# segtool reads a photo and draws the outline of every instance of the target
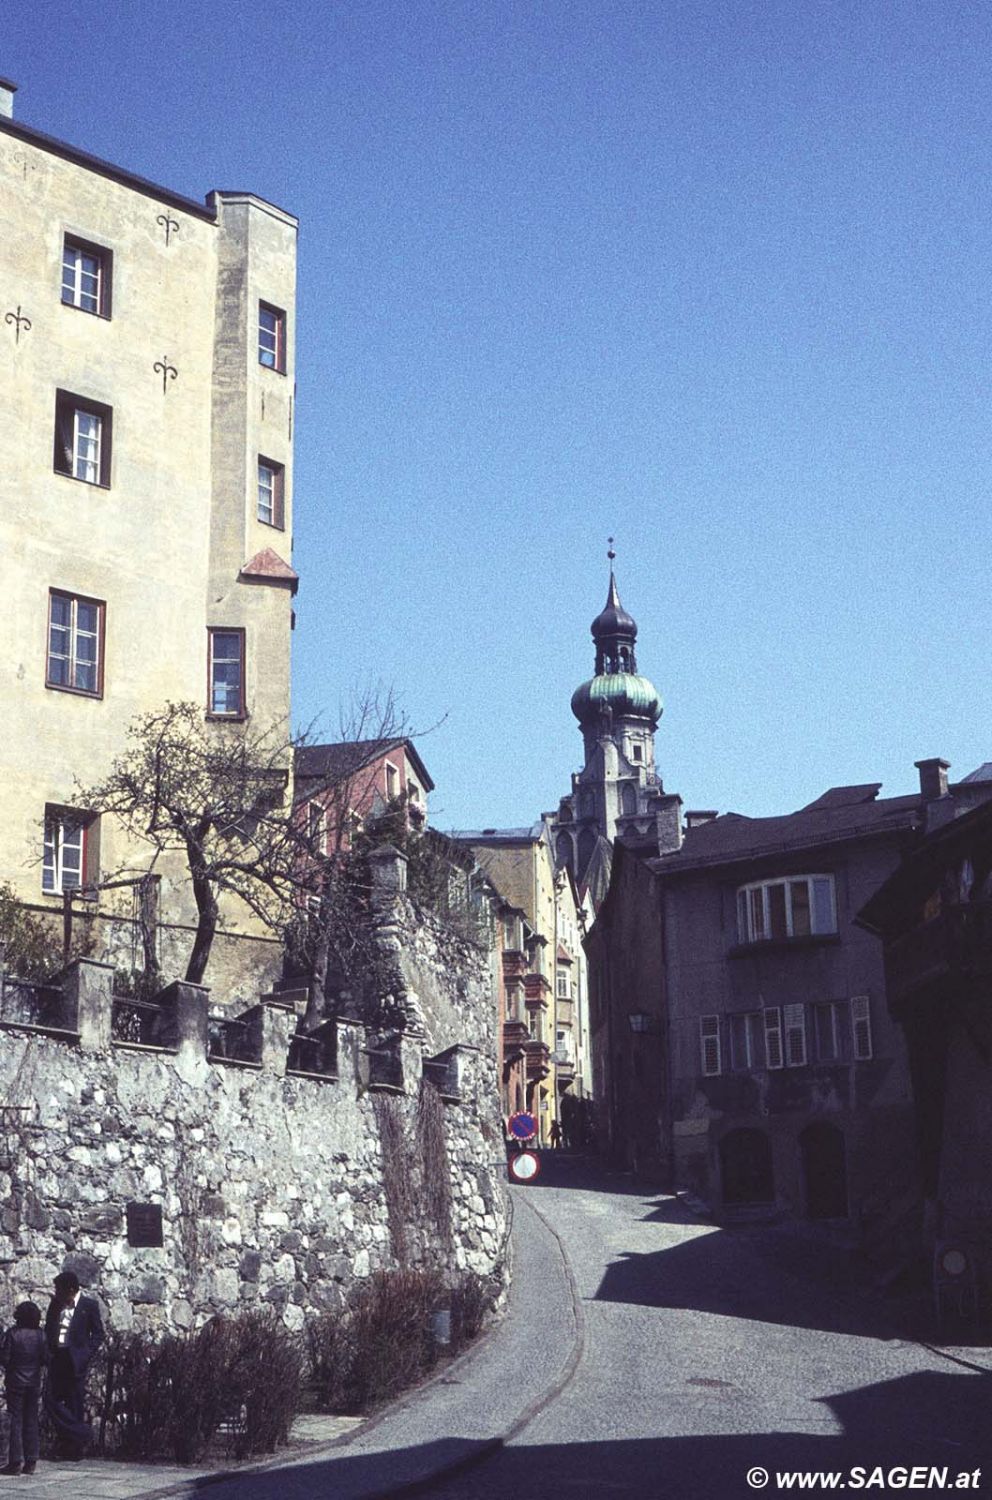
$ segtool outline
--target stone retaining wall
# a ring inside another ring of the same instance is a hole
[[[505,1278],[506,1221],[502,1132],[496,1083],[495,1005],[489,956],[407,902],[399,862],[393,860],[378,883],[377,920],[391,948],[400,1005],[415,1021],[385,1043],[358,1020],[337,1020],[337,1076],[287,1074],[288,1049],[300,1006],[274,996],[253,1011],[258,1061],[218,1061],[207,1056],[208,991],[174,984],[167,995],[166,1047],[112,1041],[112,969],[81,959],[66,974],[59,1027],[4,1023],[0,1033],[0,1257],[7,1299],[44,1298],[57,1271],[70,1266],[103,1300],[114,1328],[184,1329],[215,1313],[265,1302],[277,1308],[289,1328],[300,1328],[307,1314],[338,1305],[351,1282],[401,1262]],[[141,1206],[161,1209],[163,1245],[143,1247],[132,1243]],[[396,1059],[388,1083],[375,1083],[382,1046]],[[423,1078],[423,1059],[439,1053],[445,1066]]]

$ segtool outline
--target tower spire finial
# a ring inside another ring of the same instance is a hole
[[[610,536],[608,539],[608,550],[607,555],[611,565],[615,559],[616,555],[614,548],[614,537]]]

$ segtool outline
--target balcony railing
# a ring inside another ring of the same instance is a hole
[[[112,1038],[114,1042],[154,1046],[162,1044],[162,1032],[163,1009],[161,1005],[151,1001],[145,1001],[130,997],[114,996],[112,1003]]]
[[[981,900],[947,907],[935,918],[910,930],[886,946],[885,956],[887,988],[890,1004],[897,1006],[921,991],[977,980],[992,980],[992,902]]]
[[[20,1024],[43,1027],[60,1027],[63,1023],[63,996],[60,986],[30,981],[5,974],[0,969],[0,1021],[8,1025]]]
[[[332,1019],[322,1023],[308,1033],[298,1032],[290,1039],[286,1071],[322,1077],[334,1077],[337,1073],[337,1033],[336,1024]]]

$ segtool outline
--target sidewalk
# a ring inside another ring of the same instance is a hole
[[[514,1270],[507,1314],[494,1331],[434,1379],[370,1420],[305,1417],[294,1428],[294,1444],[275,1459],[219,1473],[187,1469],[172,1465],[140,1465],[88,1459],[78,1463],[43,1463],[31,1478],[0,1479],[0,1500],[6,1492],[47,1500],[163,1500],[167,1497],[201,1495],[207,1500],[310,1500],[327,1492],[339,1500],[371,1500],[426,1488],[448,1472],[472,1464],[520,1429],[565,1383],[581,1353],[581,1308],[558,1240],[528,1199],[528,1188],[511,1189],[515,1216],[513,1236]]]

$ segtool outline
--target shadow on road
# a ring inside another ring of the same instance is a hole
[[[759,1322],[888,1340],[898,1338],[985,1348],[989,1330],[960,1327],[942,1334],[935,1326],[930,1303],[922,1289],[908,1295],[885,1297],[872,1286],[871,1273],[856,1252],[809,1232],[805,1226],[774,1223],[720,1226],[689,1211],[680,1200],[604,1166],[597,1158],[564,1152],[542,1153],[542,1173],[533,1189],[568,1189],[638,1198],[644,1206],[638,1220],[672,1228],[676,1234],[659,1234],[660,1248],[646,1253],[627,1252],[609,1266],[597,1291],[597,1300],[664,1308],[692,1310]]]
[[[862,1466],[866,1482],[876,1467],[910,1469],[916,1465],[948,1470],[947,1488],[953,1487],[958,1475],[984,1469],[975,1490],[986,1490],[992,1461],[988,1416],[992,1376],[923,1372],[831,1397],[824,1403],[844,1430],[834,1436],[815,1436],[784,1432],[539,1445],[519,1443],[484,1456],[486,1445],[457,1438],[388,1454],[340,1456],[266,1474],[246,1475],[210,1488],[216,1500],[318,1500],[324,1496],[345,1500],[362,1495],[422,1493],[438,1497],[473,1497],[477,1500],[533,1500],[545,1494],[570,1497],[629,1496],[644,1500],[722,1500],[754,1493],[745,1476],[757,1465],[770,1472],[769,1497],[780,1493],[775,1473],[809,1471],[836,1472]],[[407,1478],[426,1475],[440,1461],[465,1463],[465,1472],[443,1484],[425,1478],[417,1491],[408,1488]],[[880,1485],[876,1479],[870,1491],[886,1493],[906,1485]],[[846,1472],[847,1488],[857,1487]]]

